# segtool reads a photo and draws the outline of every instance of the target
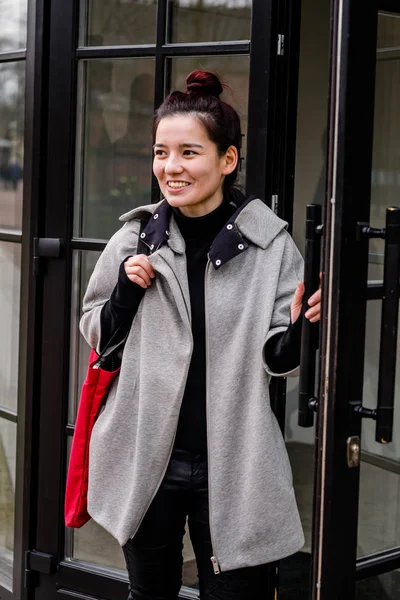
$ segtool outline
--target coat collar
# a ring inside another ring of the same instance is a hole
[[[231,259],[247,250],[251,244],[265,249],[278,234],[283,229],[287,227],[287,223],[275,215],[276,214],[259,199],[253,196],[246,198],[241,194],[235,194],[233,201],[238,208],[214,240],[209,252],[209,257],[216,271]],[[159,249],[163,244],[167,244],[175,252],[182,255],[185,251],[185,243],[173,216],[172,209],[165,199],[158,203],[136,208],[121,216],[120,221],[128,221],[132,219],[149,219],[148,223],[141,234],[143,242],[149,247],[151,254]]]

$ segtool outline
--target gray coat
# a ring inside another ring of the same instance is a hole
[[[304,540],[293,488],[291,470],[283,438],[269,402],[269,384],[271,373],[264,359],[263,346],[271,336],[286,329],[290,320],[290,304],[297,284],[302,275],[302,258],[286,229],[286,225],[259,199],[247,203],[234,222],[234,231],[246,241],[245,250],[218,268],[209,260],[205,276],[207,367],[207,424],[209,468],[210,525],[214,555],[223,571],[275,561],[298,551],[303,546]],[[193,346],[190,303],[184,241],[175,222],[171,216],[168,243],[155,250],[149,258],[156,274],[141,303],[126,340],[120,374],[111,389],[106,405],[95,424],[90,442],[88,509],[91,516],[123,545],[135,534],[163,478],[173,446]],[[100,312],[116,284],[120,263],[136,250],[140,221],[158,209],[160,204],[137,208],[120,218],[126,223],[111,239],[96,265],[84,298],[81,331],[89,344],[98,349],[101,332]]]

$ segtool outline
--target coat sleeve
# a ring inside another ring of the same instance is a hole
[[[130,221],[125,224],[109,241],[98,261],[90,278],[86,292],[83,299],[82,316],[80,322],[80,331],[90,346],[100,353],[101,333],[101,312],[103,307],[110,298],[118,280],[120,265],[127,256],[136,254],[140,224],[139,221]],[[112,352],[123,340],[117,344],[110,347],[105,354]]]
[[[290,307],[298,282],[303,280],[304,263],[303,259],[292,238],[285,230],[283,233],[286,238],[282,256],[279,276],[274,305],[270,328],[268,332],[263,350],[263,358],[264,366],[268,374],[272,376],[294,376],[298,375],[298,366],[286,372],[277,373],[272,370],[267,363],[265,350],[267,342],[276,334],[286,331],[290,324]]]

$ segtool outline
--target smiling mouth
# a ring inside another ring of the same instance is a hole
[[[172,188],[173,189],[178,189],[186,187],[190,185],[190,183],[181,181],[168,181],[167,183],[168,187]]]

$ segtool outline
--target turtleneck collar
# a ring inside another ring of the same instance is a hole
[[[184,239],[191,238],[210,240],[214,239],[219,232],[236,210],[235,206],[230,203],[229,199],[225,199],[218,207],[208,214],[198,217],[187,217],[176,207],[172,208],[173,215]]]

